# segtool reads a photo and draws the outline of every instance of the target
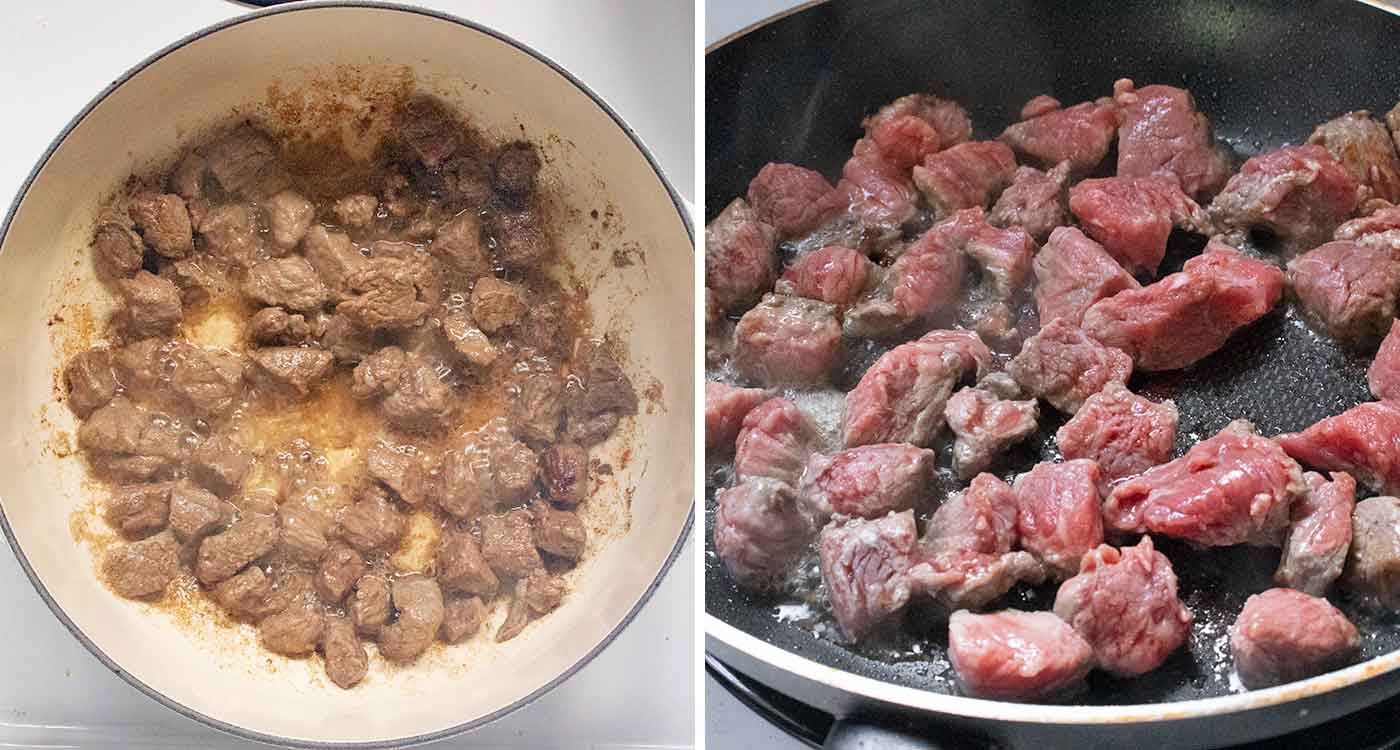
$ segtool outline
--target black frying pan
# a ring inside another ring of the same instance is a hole
[[[958,100],[970,110],[979,137],[994,137],[1035,94],[1051,93],[1067,105],[1109,94],[1116,77],[1188,87],[1238,158],[1306,138],[1314,125],[1355,108],[1382,114],[1400,99],[1400,18],[1360,3],[1342,0],[1281,5],[1258,2],[930,2],[872,0],[818,5],[768,23],[713,47],[706,57],[706,207],[712,219],[767,161],[793,161],[836,177],[860,131],[861,117],[902,94],[922,90]],[[715,656],[777,687],[846,718],[827,744],[835,748],[865,737],[861,716],[915,724],[913,735],[930,744],[949,728],[1009,744],[1045,746],[1132,741],[1154,747],[1220,745],[1286,733],[1351,711],[1400,692],[1400,618],[1339,594],[1334,599],[1363,631],[1364,665],[1303,683],[1244,694],[1232,691],[1226,631],[1249,594],[1268,588],[1278,551],[1245,547],[1200,551],[1158,539],[1178,571],[1183,597],[1198,617],[1189,646],[1150,675],[1127,681],[1093,675],[1089,690],[1071,706],[1028,706],[956,698],[947,659],[945,615],[930,607],[914,607],[896,632],[853,649],[778,615],[782,601],[751,596],[733,587],[713,553],[706,555],[707,647]],[[1178,452],[1238,417],[1252,420],[1263,435],[1295,430],[1368,399],[1364,375],[1369,358],[1346,352],[1308,330],[1284,305],[1189,371],[1135,376],[1130,387],[1154,398],[1173,398],[1181,411]],[[1008,476],[1055,457],[1055,418],[998,468]],[[1162,273],[1173,271],[1203,246],[1204,239],[1174,235]],[[1014,591],[1010,606],[1048,608],[1054,588]],[[707,487],[708,508],[724,475],[717,472]]]

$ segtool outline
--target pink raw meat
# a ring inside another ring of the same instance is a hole
[[[714,546],[731,579],[742,588],[763,592],[780,588],[790,566],[806,549],[816,530],[801,511],[795,491],[783,481],[758,477],[717,493],[714,517]]]
[[[1303,475],[1308,490],[1294,505],[1291,511],[1292,522],[1284,542],[1283,556],[1274,577],[1277,584],[1321,597],[1342,572],[1352,540],[1352,517],[1355,506],[1355,480],[1345,472],[1334,472],[1330,482],[1319,473],[1308,472]]]
[[[1380,242],[1340,240],[1326,243],[1295,258],[1288,265],[1288,281],[1304,312],[1334,338],[1348,345],[1363,349],[1371,348],[1386,335],[1393,323],[1400,282],[1400,259],[1395,250]]]
[[[885,272],[879,285],[847,312],[844,323],[846,335],[857,337],[879,337],[894,334],[917,322],[931,323],[957,304],[966,272],[966,260],[963,249],[975,232],[986,223],[981,209],[969,209],[933,226],[906,248]]]
[[[1322,419],[1301,432],[1281,435],[1275,439],[1291,457],[1315,469],[1333,472],[1346,471],[1359,481],[1386,495],[1400,494],[1400,402],[1382,401],[1361,404],[1338,415]]]
[[[1079,410],[1086,399],[1113,383],[1124,384],[1131,374],[1133,366],[1131,358],[1121,350],[1103,345],[1089,337],[1067,318],[1054,318],[1024,344],[1020,352],[1007,366],[1007,372],[1028,392],[1047,401],[1063,412],[1073,414]]]
[[[844,209],[845,205],[829,182],[818,172],[791,164],[770,162],[764,166],[748,185],[747,200],[758,219],[772,225],[782,237],[791,237],[805,235],[813,230],[834,212]]]
[[[1015,479],[1014,487],[1019,511],[1017,528],[1022,548],[1034,554],[1046,567],[1051,578],[1062,580],[1071,576],[1078,570],[1083,555],[1103,542],[1104,532],[1100,509],[1100,471],[1093,461],[1079,459],[1060,463],[1042,462]]]
[[[1175,176],[1184,192],[1197,200],[1218,192],[1231,173],[1227,153],[1216,144],[1209,119],[1197,110],[1195,101],[1189,91],[1165,85],[1151,85],[1138,89],[1130,79],[1120,79],[1114,83],[1114,100],[1118,107],[1119,136],[1117,173],[1119,177]]]
[[[1218,229],[1240,236],[1255,228],[1265,228],[1284,240],[1289,251],[1305,250],[1327,240],[1333,233],[1357,208],[1360,191],[1354,178],[1324,147],[1315,145],[1286,147],[1250,158],[1210,205],[1209,214]]]
[[[822,523],[833,514],[877,518],[894,511],[902,511],[915,507],[933,482],[936,456],[933,451],[904,443],[885,443],[859,446],[830,454],[815,454],[810,458],[798,484],[799,492],[812,517]]]
[[[1075,227],[1060,227],[1052,231],[1049,239],[1033,260],[1033,269],[1037,282],[1034,295],[1042,326],[1057,318],[1064,318],[1072,325],[1078,325],[1084,313],[1095,303],[1125,290],[1139,289],[1140,285],[1103,247]]]
[[[1069,208],[1089,236],[1102,244],[1103,248],[1129,272],[1155,275],[1165,254],[1168,238],[1173,227],[1206,234],[1209,222],[1204,211],[1183,192],[1174,178],[1155,176],[1134,178],[1115,177],[1082,181],[1070,189]]]
[[[1024,228],[1037,242],[1044,242],[1054,228],[1067,224],[1068,214],[1064,190],[1069,178],[1069,162],[1062,162],[1045,173],[1032,167],[1018,167],[1009,186],[1003,191],[987,217],[990,224],[1000,227],[1018,226]]]
[[[760,220],[744,199],[735,199],[705,229],[705,283],[710,296],[722,309],[736,311],[746,309],[771,287],[776,272],[777,258],[775,251],[776,229]]]
[[[1241,682],[1248,688],[1257,689],[1300,680],[1345,666],[1356,659],[1361,640],[1355,626],[1327,600],[1289,589],[1275,588],[1250,596],[1230,631],[1231,650]]]
[[[1389,331],[1381,344],[1367,373],[1368,385],[1373,395],[1378,399],[1385,400],[1400,399],[1400,320],[1393,320]]]
[[[964,611],[954,612],[950,619],[948,655],[964,692],[973,697],[1009,701],[1032,701],[1051,698],[1079,687],[1092,666],[1092,648],[1075,630],[1051,612],[1006,611],[979,615]]]
[[[774,396],[753,408],[744,418],[735,443],[735,472],[741,480],[753,477],[769,477],[795,485],[818,442],[817,428],[808,416],[790,401]]]
[[[959,382],[981,377],[991,360],[991,353],[974,332],[964,331],[933,331],[914,341],[899,345],[882,356],[866,370],[859,382],[846,396],[844,439],[847,447],[876,443],[903,442],[924,446],[930,444],[944,424],[946,402]]]
[[[832,245],[800,256],[784,273],[776,289],[779,293],[799,296],[818,300],[842,307],[850,305],[862,295],[870,283],[875,266],[865,255],[846,247]]]
[[[823,302],[778,294],[766,294],[758,305],[744,314],[735,327],[734,366],[748,380],[765,385],[807,385],[825,382],[843,357],[842,334],[834,306]]]
[[[1156,403],[1134,394],[1120,383],[1111,382],[1101,391],[1089,397],[1073,418],[1060,427],[1056,434],[1056,443],[1065,459],[1087,458],[1096,461],[1108,482],[1136,475],[1170,459],[1173,450],[1178,420],[1178,412],[1172,400]]]
[[[911,594],[911,582],[908,574],[913,562],[916,540],[916,528],[912,510],[872,520],[862,519],[836,520],[822,529],[817,546],[821,575],[833,613],[843,634],[851,641],[858,641],[871,627],[902,609],[907,604]]]
[[[953,449],[953,466],[960,478],[969,479],[986,469],[1008,448],[1023,440],[1036,430],[1039,410],[1036,400],[1004,400],[990,390],[965,386],[950,397],[946,407],[946,419],[956,438]]]
[[[962,209],[989,207],[992,201],[1011,181],[1016,169],[1015,158],[1010,148],[998,141],[969,141],[930,155],[920,165],[913,168],[912,175],[914,182],[937,217],[942,218]]]
[[[1106,155],[1113,140],[1117,126],[1117,107],[1111,98],[1106,97],[1093,102],[1084,102],[1062,110],[1057,101],[1036,97],[1022,111],[1023,120],[1006,128],[999,138],[1012,147],[1022,159],[1046,170],[1062,162],[1068,162],[1073,176],[1081,177],[1094,171]]]
[[[726,452],[733,449],[745,416],[755,407],[769,398],[771,394],[766,390],[757,388],[741,388],[707,380],[705,387],[705,435],[707,452],[714,451]]]

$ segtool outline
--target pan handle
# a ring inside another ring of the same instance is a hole
[[[856,718],[836,719],[823,745],[823,750],[992,750],[1000,746],[988,738],[958,733],[951,731],[900,729],[887,724],[868,723]]]

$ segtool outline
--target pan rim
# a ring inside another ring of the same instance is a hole
[[[0,497],[0,527],[23,572],[52,614],[93,657],[132,687],[168,709],[224,733],[268,745],[320,749],[349,749],[415,746],[460,735],[504,717],[541,698],[590,663],[630,625],[651,598],[680,555],[694,528],[695,514],[693,503],[672,547],[653,578],[617,624],[589,650],[552,679],[506,706],[443,729],[404,737],[357,741],[334,741],[303,739],[261,732],[218,719],[187,706],[149,686],[120,667],[74,623],[50,593],[29,562],[7,518],[3,501]],[[19,186],[0,224],[0,247],[4,243],[15,216],[41,172],[57,150],[96,107],[135,76],[177,50],[213,34],[241,24],[283,14],[341,8],[366,9],[406,13],[448,22],[504,43],[542,63],[582,93],[612,121],[632,143],[666,191],[686,233],[690,250],[694,253],[695,231],[689,209],[641,137],[603,97],[550,57],[511,36],[477,22],[441,11],[380,0],[312,0],[245,13],[200,28],[158,49],[117,76],[82,107],[53,138]]]

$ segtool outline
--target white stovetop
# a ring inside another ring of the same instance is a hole
[[[693,4],[687,0],[509,0],[440,0],[419,3],[476,20],[521,40],[570,70],[611,104],[646,141],[677,190],[690,200],[694,195]],[[0,26],[0,88],[9,104],[0,154],[0,206],[9,206],[18,187],[57,132],[103,87],[150,53],[205,25],[254,10],[225,0],[46,0],[6,6],[6,23]],[[538,748],[650,748],[694,746],[694,582],[695,546],[692,537],[660,587],[633,623],[595,660],[554,691],[516,713],[464,736],[431,747]],[[0,747],[110,747],[251,748],[260,746],[227,736],[159,706],[102,667],[53,617],[24,576],[7,545],[0,549]]]

